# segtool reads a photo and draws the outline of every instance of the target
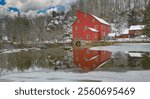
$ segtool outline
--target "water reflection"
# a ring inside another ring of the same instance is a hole
[[[76,72],[81,73],[81,71],[86,71],[86,72],[95,70],[100,71],[111,71],[118,72],[136,70],[149,70],[150,68],[150,53],[148,52],[128,52],[130,53],[118,52],[112,53],[108,51],[98,51],[90,50],[87,48],[73,48],[70,46],[66,47],[62,46],[56,46],[54,47],[50,46],[49,48],[36,51],[35,50],[31,51],[23,51],[15,53],[4,54],[0,53],[0,76],[10,73],[14,72],[14,71],[18,73],[19,72],[30,71],[32,72],[37,70],[54,70],[52,71],[59,70],[64,71],[66,70],[70,72]],[[102,68],[97,68],[100,67]]]
[[[73,58],[74,64],[75,64],[80,68],[83,70],[87,71],[91,71],[96,69],[97,67],[101,67],[100,66],[111,58],[111,52],[105,51],[96,51],[90,50],[87,48],[74,48],[73,51]]]
[[[3,75],[8,73],[9,72],[13,71],[18,72],[22,72],[30,70],[31,71],[36,71],[36,69],[45,69],[50,70],[67,69],[71,68],[75,65],[72,64],[72,51],[69,49],[65,49],[64,47],[60,46],[58,47],[54,47],[38,51],[25,51],[14,53],[4,54],[0,54],[0,75]]]
[[[113,54],[110,61],[101,68],[102,71],[107,71],[122,72],[140,70],[149,70],[150,68],[150,53],[148,52],[130,52],[126,53],[122,52],[117,52],[113,53]]]

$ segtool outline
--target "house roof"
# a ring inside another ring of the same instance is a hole
[[[87,28],[93,32],[100,32],[94,28],[91,28],[89,27]]]
[[[91,14],[95,19],[104,24],[109,25],[111,24],[108,23],[104,20],[96,16]]]
[[[145,25],[133,25],[128,29],[131,30],[140,30],[144,29]]]

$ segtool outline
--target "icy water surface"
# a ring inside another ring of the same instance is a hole
[[[50,46],[42,48],[38,51],[36,48],[28,50],[20,50],[16,51],[12,50],[7,51],[1,50],[0,53],[0,81],[50,81],[48,82],[55,81],[81,81],[88,82],[115,81],[150,81],[150,44],[117,44],[117,45],[106,47],[79,48],[73,48],[70,46],[64,45],[66,46]]]

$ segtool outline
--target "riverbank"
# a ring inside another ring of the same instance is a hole
[[[69,42],[63,43],[64,42],[52,43],[38,43],[34,44],[30,43],[29,44],[27,43],[21,44],[17,43],[3,42],[4,43],[0,43],[0,49],[5,49],[16,48],[20,49],[18,48],[29,48],[38,47],[36,48],[45,46],[49,47],[50,46],[61,46],[66,44],[69,45],[67,44],[71,45],[72,43],[73,42]]]
[[[129,44],[127,43],[132,44],[145,43],[150,43],[150,40],[108,40],[104,41],[84,41],[86,42],[82,41],[77,41],[73,42],[73,46],[75,47],[88,48],[98,46],[111,46],[115,44],[121,44],[125,43]]]

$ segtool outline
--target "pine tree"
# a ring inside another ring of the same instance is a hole
[[[128,27],[130,27],[132,25],[136,25],[140,24],[140,20],[138,16],[138,12],[133,9],[129,12],[128,17]]]
[[[150,37],[150,1],[146,8],[144,16],[143,23],[145,25],[144,32],[146,35]]]

